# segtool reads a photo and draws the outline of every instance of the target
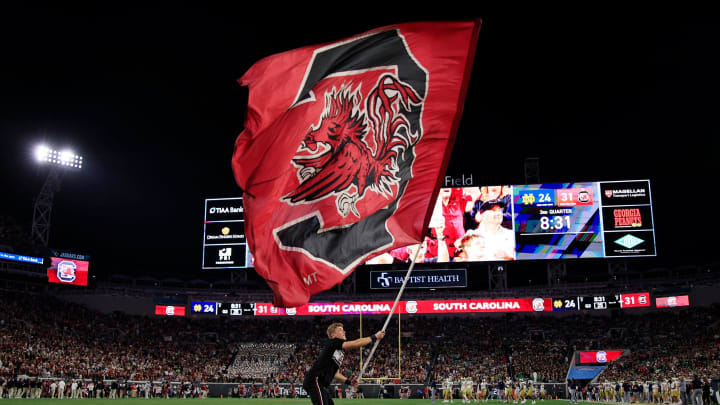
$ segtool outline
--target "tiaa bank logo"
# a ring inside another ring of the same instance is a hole
[[[57,276],[60,281],[70,283],[76,280],[76,267],[77,267],[75,263],[71,261],[61,261],[57,266]]]
[[[596,361],[599,363],[603,363],[607,362],[607,353],[604,351],[598,351],[596,354]]]

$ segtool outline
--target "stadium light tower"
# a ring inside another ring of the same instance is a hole
[[[52,207],[55,193],[59,191],[63,175],[69,170],[81,170],[83,163],[83,157],[76,155],[71,149],[66,149],[59,151],[43,145],[38,145],[35,149],[35,157],[38,164],[50,166],[47,177],[40,192],[34,202],[34,208],[32,228],[32,236],[35,241],[45,247],[48,247]]]

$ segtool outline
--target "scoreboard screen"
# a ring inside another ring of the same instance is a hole
[[[394,264],[410,261],[417,249],[421,249],[418,262],[423,263],[535,260],[656,256],[655,240],[649,180],[629,181],[554,183],[527,185],[505,185],[441,189],[430,221],[428,235],[422,245],[399,248],[370,260],[366,264]]]
[[[603,257],[603,243],[600,212],[600,202],[597,196],[598,192],[594,183],[566,183],[562,184],[553,184],[518,186],[514,188],[513,201],[517,259],[547,259]]]
[[[579,310],[596,310],[617,309],[621,309],[621,295],[617,294],[615,295],[593,296],[581,296],[577,297],[578,307]]]
[[[244,210],[241,197],[235,198],[218,198],[205,200],[205,210],[203,250],[203,269],[224,269],[252,267],[252,260],[245,236]]]
[[[609,350],[605,351],[601,350],[602,351],[583,351],[579,353],[579,361],[581,364],[590,363],[605,363],[614,361],[618,359],[624,352],[623,350]]]
[[[217,303],[217,314],[223,316],[255,316],[255,303]]]
[[[185,316],[185,306],[159,305],[155,305],[155,315],[166,316]]]
[[[681,296],[657,297],[656,300],[656,308],[671,308],[678,307],[689,306],[689,295],[683,295]]]
[[[70,259],[63,257],[50,257],[51,263],[51,267],[47,269],[48,282],[53,283],[82,286],[87,286],[88,282],[89,266],[89,262],[85,260]]]

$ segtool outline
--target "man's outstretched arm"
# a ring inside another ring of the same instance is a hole
[[[367,345],[373,342],[375,339],[371,338],[374,336],[377,340],[382,339],[385,335],[385,331],[381,330],[375,334],[370,337],[366,337],[357,339],[352,341],[346,341],[342,344],[342,348],[346,350],[351,349],[359,348]]]

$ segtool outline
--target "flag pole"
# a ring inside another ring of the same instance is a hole
[[[415,264],[418,256],[421,249],[422,241],[419,245],[404,279],[403,283],[394,302],[393,306],[381,330],[385,331],[399,302],[400,299],[408,281]],[[372,358],[375,351],[379,343],[379,340],[376,340],[363,366],[358,378],[358,382],[360,382],[369,363]]]

